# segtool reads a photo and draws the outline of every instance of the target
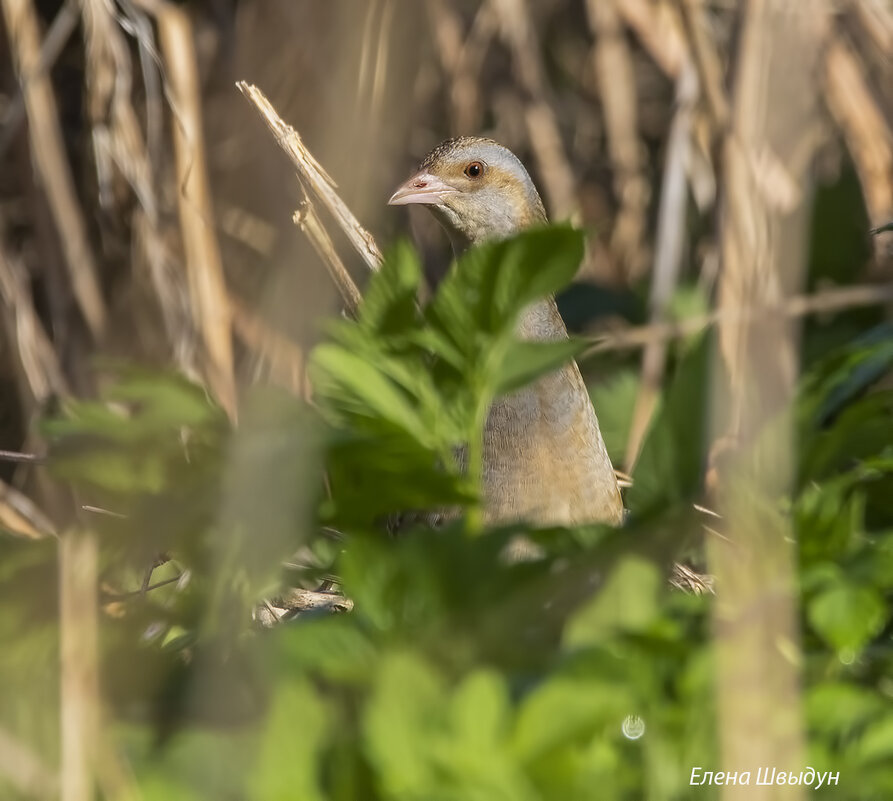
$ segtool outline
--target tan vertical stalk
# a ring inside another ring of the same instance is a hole
[[[756,784],[756,771],[764,767],[797,773],[804,768],[795,571],[791,522],[785,514],[783,500],[791,485],[794,467],[790,410],[797,374],[797,330],[779,309],[802,283],[810,196],[809,168],[820,136],[818,100],[819,34],[826,3],[795,0],[750,0],[744,4],[729,131],[724,148],[724,181],[720,229],[722,268],[719,290],[719,346],[714,367],[713,444],[709,481],[717,506],[726,518],[725,538],[709,539],[710,571],[716,575],[717,599],[714,616],[722,771],[754,771],[750,786],[724,786],[722,798],[762,801],[803,797],[799,787]],[[749,307],[763,311],[743,316],[737,310]]]
[[[231,417],[235,417],[236,403],[230,311],[215,228],[213,206],[207,171],[201,112],[201,97],[192,24],[186,12],[172,4],[165,3],[158,6],[157,17],[161,47],[166,68],[173,113],[173,132],[178,190],[178,208],[186,258],[190,295],[196,327],[200,331],[205,353],[205,372],[212,392]]]
[[[97,593],[98,553],[95,537],[84,530],[70,529],[61,538],[59,552],[59,590],[61,641],[61,718],[62,748],[60,777],[61,801],[92,801],[95,797],[94,778],[96,765],[99,701],[97,648],[98,644],[97,629],[98,597]]]

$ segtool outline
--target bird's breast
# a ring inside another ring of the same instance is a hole
[[[531,385],[497,400],[491,408],[484,434],[484,493],[486,516],[491,523],[525,519],[540,525],[571,525],[589,522],[620,523],[623,509],[618,486],[583,379],[576,364],[571,363],[541,378]],[[524,338],[538,340],[566,338],[566,330],[553,300],[548,299],[530,307],[519,322],[519,334]]]

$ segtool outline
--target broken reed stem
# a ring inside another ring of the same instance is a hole
[[[600,336],[586,352],[584,356],[607,352],[644,347],[652,342],[684,338],[696,334],[707,327],[731,319],[751,319],[761,316],[778,315],[793,318],[816,314],[831,314],[854,308],[884,304],[893,301],[893,285],[879,284],[835,288],[808,295],[796,296],[779,305],[742,307],[736,310],[728,309],[677,321],[650,324]]]
[[[202,128],[201,95],[192,23],[186,12],[170,3],[158,4],[157,19],[162,54],[165,62],[172,108],[172,129],[178,190],[177,199],[193,315],[204,346],[206,379],[212,392],[233,421],[237,415],[230,308],[216,233]]]
[[[304,232],[327,269],[341,296],[346,310],[354,318],[357,314],[362,296],[339,256],[324,226],[316,213],[311,201],[306,200],[299,211],[295,212],[293,220]]]
[[[8,37],[27,111],[32,155],[58,232],[70,279],[72,292],[93,338],[100,339],[106,324],[107,313],[100,288],[97,265],[89,243],[86,226],[78,199],[70,166],[68,162],[55,98],[49,77],[41,66],[41,43],[38,19],[30,0],[0,0],[5,19]]]
[[[383,257],[373,237],[359,222],[337,193],[335,183],[311,154],[296,131],[283,121],[262,91],[255,86],[239,80],[235,85],[255,107],[273,134],[277,142],[289,157],[296,169],[302,184],[310,189],[315,198],[330,212],[341,229],[370,270],[377,272]]]

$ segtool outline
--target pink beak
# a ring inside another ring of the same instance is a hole
[[[447,184],[441,179],[426,171],[421,171],[412,177],[398,188],[388,201],[388,205],[400,205],[417,204],[438,205],[442,203],[445,195],[455,193],[457,190]]]

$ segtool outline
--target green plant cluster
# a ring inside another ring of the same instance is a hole
[[[567,285],[581,259],[582,235],[557,226],[467,253],[424,309],[416,303],[422,270],[411,248],[398,246],[371,282],[357,321],[337,321],[313,357],[314,406],[266,389],[246,396],[236,430],[199,388],[176,376],[122,371],[100,400],[70,404],[63,415],[44,424],[54,477],[74,487],[79,501],[114,513],[89,517],[101,554],[101,659],[106,751],[122,755],[145,801],[287,801],[519,801],[713,798],[717,788],[688,786],[693,766],[718,767],[709,612],[711,597],[682,593],[666,581],[674,560],[699,554],[702,519],[690,504],[700,498],[705,448],[710,340],[701,336],[683,347],[640,458],[625,527],[534,531],[518,526],[486,531],[481,521],[475,460],[489,403],[581,352],[576,340],[534,344],[517,340],[513,326],[524,306]],[[809,758],[817,770],[840,771],[840,785],[822,789],[825,798],[870,801],[893,798],[893,391],[889,384],[893,331],[880,327],[816,364],[802,382],[798,399],[798,478],[792,496],[777,500],[790,514],[798,537]],[[55,544],[1,537],[0,683],[17,691],[0,695],[1,724],[54,766],[58,739],[58,638]],[[332,572],[354,605],[351,613],[306,613],[265,630],[252,621],[252,610],[296,580],[310,585]],[[417,525],[390,536],[387,521],[400,513],[449,508],[462,512],[436,531]],[[542,559],[517,564],[505,560],[505,548],[520,531],[542,546]],[[163,586],[139,593],[146,567],[161,553],[172,558],[150,580]],[[461,470],[456,448],[467,448],[469,470]],[[2,797],[30,798],[11,786]]]

